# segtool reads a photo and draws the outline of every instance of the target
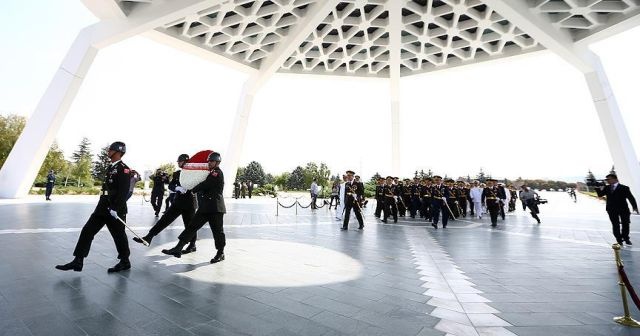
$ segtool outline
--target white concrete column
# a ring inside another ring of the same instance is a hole
[[[401,56],[402,36],[401,34],[403,26],[402,21],[402,9],[405,1],[395,0],[388,0],[386,4],[389,12],[389,35],[390,57],[389,61],[390,89],[391,125],[391,144],[392,174],[398,177],[401,173],[400,135],[400,96]]]
[[[26,196],[69,109],[98,51],[91,43],[89,29],[84,29],[78,35],[34,111],[0,171],[0,198],[17,198]]]
[[[401,172],[400,143],[400,109],[399,88],[399,84],[394,82],[393,78],[391,81],[391,142],[392,146],[391,150],[392,166],[392,174],[395,176],[399,176]]]
[[[227,151],[221,153],[222,159],[221,165],[226,178],[224,196],[231,197],[233,190],[232,186],[236,178],[237,171],[244,146],[244,142],[246,137],[246,131],[255,96],[258,90],[258,86],[253,75],[244,85],[239,100],[238,108],[236,114],[228,146]]]
[[[590,90],[613,161],[616,171],[621,183],[629,186],[636,197],[640,196],[640,164],[626,127],[625,123],[622,117],[615,97],[600,59],[596,54],[589,52],[587,59],[589,60],[592,66],[593,70],[584,73],[586,81]]]

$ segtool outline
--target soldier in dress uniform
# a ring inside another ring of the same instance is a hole
[[[411,214],[411,200],[412,196],[411,189],[411,180],[407,178],[403,181],[402,197],[402,201],[404,208],[405,206],[405,212],[401,215],[404,217],[406,216],[406,212],[410,212],[408,213]]]
[[[509,185],[508,188],[508,192],[510,193],[509,208],[509,212],[514,212],[516,208],[516,200],[518,199],[518,195],[517,191],[513,185]]]
[[[431,190],[432,200],[432,225],[436,230],[438,227],[438,222],[440,217],[440,213],[442,213],[442,223],[444,229],[447,226],[449,217],[449,210],[447,207],[447,202],[451,195],[450,190],[447,186],[442,183],[442,177],[437,175],[433,177],[434,183]]]
[[[399,217],[405,217],[407,209],[406,204],[403,197],[404,196],[405,188],[403,181],[399,179],[397,177],[393,179],[396,180],[396,187],[397,201],[398,213]]]
[[[465,187],[465,183],[463,181],[459,181],[458,184],[458,188],[457,201],[463,218],[466,218],[467,212],[467,200],[469,196],[469,189]]]
[[[173,174],[168,188],[175,193],[176,196],[170,206],[156,223],[143,238],[146,242],[151,243],[152,239],[161,232],[181,215],[185,228],[193,218],[195,211],[193,193],[180,185],[180,178],[181,170],[177,170]],[[181,254],[196,252],[196,243],[197,235],[194,235],[187,248]],[[177,160],[178,168],[182,168],[189,159],[189,154],[180,154]],[[143,243],[142,239],[134,236],[133,240],[138,243]]]
[[[469,209],[471,218],[473,218],[475,215],[475,211],[473,201],[471,195],[471,191],[472,185],[469,183],[465,183],[465,190],[467,197],[467,202],[469,206]]]
[[[352,208],[354,212],[359,224],[359,230],[362,230],[364,227],[362,212],[360,205],[357,199],[357,195],[361,194],[364,191],[361,191],[362,185],[354,181],[354,177],[355,173],[349,169],[346,173],[347,177],[347,181],[345,184],[345,209],[343,223],[341,230],[344,231],[348,229],[348,225]]]
[[[223,218],[226,211],[223,194],[224,182],[223,173],[219,167],[221,160],[220,154],[216,152],[211,152],[208,157],[208,166],[210,171],[205,180],[189,191],[197,195],[199,206],[194,216],[185,229],[178,237],[179,241],[174,248],[161,250],[164,253],[179,258],[181,257],[185,245],[194,239],[198,230],[206,223],[209,223],[214,239],[217,252],[213,259],[209,263],[217,263],[225,260],[224,249],[226,245],[226,239],[223,228]]]
[[[108,170],[101,191],[99,201],[94,211],[82,229],[73,254],[75,260],[63,265],[57,265],[56,269],[65,271],[72,270],[78,272],[82,270],[84,258],[88,256],[92,241],[95,235],[106,225],[115,243],[119,261],[115,266],[108,269],[109,273],[122,271],[130,269],[131,265],[129,260],[130,252],[124,225],[118,219],[126,220],[127,208],[126,201],[130,184],[130,168],[120,160],[126,152],[126,145],[120,141],[110,144],[107,155],[112,162]]]
[[[386,223],[390,214],[393,218],[395,223],[397,223],[398,217],[398,212],[396,200],[397,194],[396,187],[393,183],[393,178],[390,176],[386,176],[386,183],[383,187],[384,206],[383,211],[383,218],[382,222]]]
[[[500,211],[500,200],[498,194],[498,189],[494,184],[498,181],[494,179],[487,179],[486,182],[487,184],[482,193],[482,201],[486,206],[491,218],[491,227],[496,227],[498,215]]]
[[[449,190],[450,195],[447,199],[447,203],[449,207],[447,211],[451,210],[453,219],[460,217],[460,208],[458,202],[458,196],[459,192],[458,188],[456,188],[454,179],[449,179],[444,183]]]
[[[420,182],[418,178],[414,178],[410,185],[411,199],[410,212],[411,218],[416,218],[416,216],[418,212],[421,208],[421,192],[420,194],[421,189]]]
[[[432,219],[431,208],[432,198],[431,191],[432,185],[431,187],[432,179],[430,178],[424,178],[422,184],[420,188],[420,192],[422,201],[422,214],[425,219],[430,222]]]
[[[502,183],[500,183],[497,187],[498,192],[498,196],[500,203],[500,207],[499,212],[500,210],[500,215],[503,221],[505,220],[505,211],[504,209],[506,205],[507,207],[507,193],[508,191]]]
[[[384,207],[385,207],[384,202],[384,196],[383,192],[384,186],[384,180],[382,177],[378,177],[376,183],[375,195],[376,203],[376,207],[374,213],[375,218],[380,218]]]

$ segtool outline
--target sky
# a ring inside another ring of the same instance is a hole
[[[404,77],[401,81],[401,143],[402,175],[409,176],[421,169],[451,176],[474,176],[481,169],[498,178],[541,178],[571,180],[581,179],[590,168],[598,177],[609,172],[612,160],[583,75],[551,52],[545,51],[531,54],[426,74]],[[220,151],[224,159],[242,86],[248,74],[157,43],[141,35],[100,50],[57,136],[57,141],[69,157],[84,135],[92,141],[94,151],[116,140],[127,142],[126,163],[139,171],[152,169],[165,162],[173,162],[180,153],[194,154],[203,148]],[[254,102],[240,165],[256,160],[261,163],[267,172],[278,174],[310,161],[327,163],[334,174],[351,168],[367,178],[377,172],[390,175],[391,166],[389,82],[385,79],[373,79],[287,74],[275,74],[259,92]],[[78,1],[2,0],[0,9],[0,114],[31,114],[79,30],[98,20]],[[640,26],[591,46],[601,56],[636,151],[640,148],[640,98],[637,93],[640,66],[636,59],[640,51]]]

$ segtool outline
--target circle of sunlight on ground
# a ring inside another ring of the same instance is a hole
[[[227,245],[225,249],[226,260],[217,264],[209,264],[209,260],[214,256],[215,250],[213,239],[202,239],[197,242],[197,252],[176,258],[162,254],[161,250],[173,247],[175,243],[169,243],[153,248],[148,252],[146,256],[165,257],[155,262],[176,269],[177,274],[199,281],[225,284],[264,287],[293,287],[312,286],[350,281],[359,278],[362,272],[362,265],[356,260],[340,252],[317,246],[291,242],[254,239],[227,239]]]

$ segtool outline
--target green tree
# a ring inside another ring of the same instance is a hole
[[[0,115],[0,166],[1,168],[9,154],[11,150],[25,126],[26,122],[26,118],[14,114],[5,116]]]
[[[245,168],[243,167],[238,167],[236,174],[236,177],[235,182],[240,182],[245,180],[244,176],[245,172]]]
[[[88,183],[91,185],[92,184],[91,177],[91,170],[92,164],[90,156],[81,156],[77,162],[72,163],[71,173],[72,177],[76,180],[78,188],[79,187]]]
[[[93,162],[93,166],[92,173],[93,178],[98,181],[104,181],[107,172],[111,164],[111,160],[108,155],[109,145],[102,148],[97,156],[97,160]]]
[[[244,170],[243,180],[249,180],[256,184],[261,186],[265,184],[266,175],[260,163],[256,162],[257,161],[253,161],[248,164]]]
[[[79,145],[78,144],[78,149],[73,153],[71,158],[73,162],[78,162],[81,158],[86,157],[92,158],[91,148],[91,144],[88,138],[84,137],[83,137]]]
[[[53,170],[58,177],[61,177],[67,174],[69,166],[69,162],[64,158],[64,154],[62,150],[58,147],[58,143],[54,142],[51,147],[40,169],[37,177],[35,182],[43,182],[46,178],[50,170]]]
[[[288,178],[287,183],[287,188],[291,190],[302,190],[306,189],[305,185],[305,181],[304,170],[301,166],[297,166],[291,173]]]
[[[273,184],[277,185],[282,188],[284,188],[288,187],[288,181],[291,173],[285,172],[281,174],[276,176],[274,179]]]
[[[609,174],[617,175],[616,171],[615,170],[615,166],[612,166],[611,171],[610,169]]]
[[[480,170],[478,174],[476,176],[476,180],[477,180],[481,183],[485,183],[487,178],[486,174],[485,173],[481,167]]]
[[[78,186],[80,186],[87,183],[92,184],[90,180],[92,176],[92,156],[90,148],[90,142],[87,137],[83,137],[79,145],[77,150],[72,154],[72,160],[71,175],[76,181]]]
[[[164,172],[170,175],[172,175],[174,171],[175,173],[176,168],[174,163],[170,162],[162,164],[156,168],[156,170],[159,169]],[[155,171],[154,172],[155,174]]]

